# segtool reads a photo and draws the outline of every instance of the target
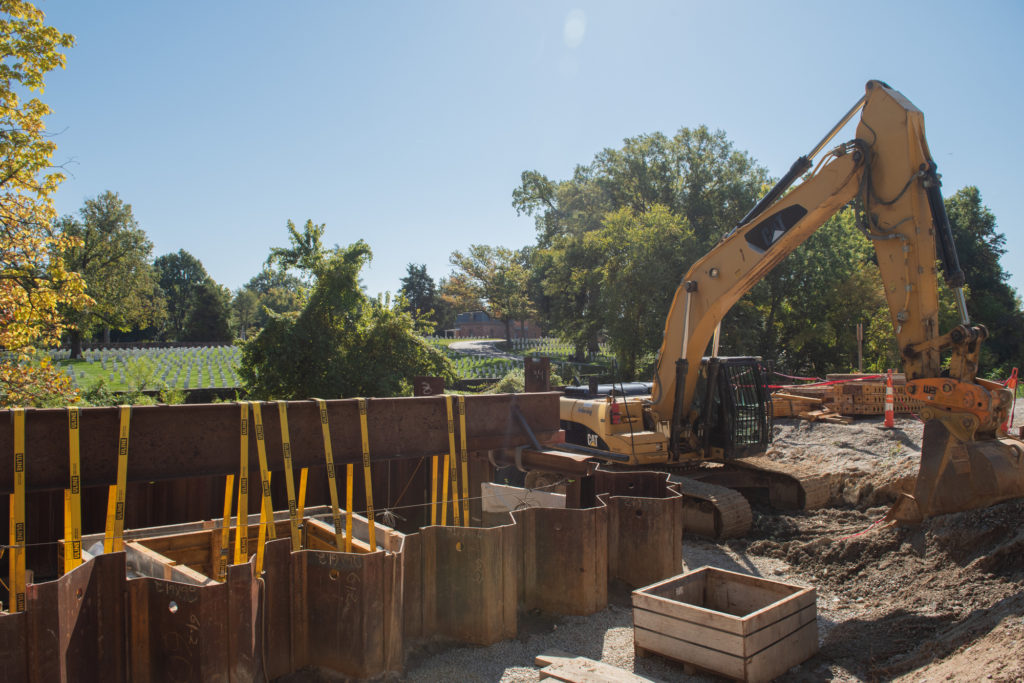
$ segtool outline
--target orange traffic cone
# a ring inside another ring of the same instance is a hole
[[[894,401],[893,378],[893,371],[889,368],[887,375],[885,398],[884,428],[895,428],[894,417]]]

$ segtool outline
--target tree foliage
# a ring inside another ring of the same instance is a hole
[[[367,298],[359,284],[359,272],[371,257],[370,249],[362,240],[346,247],[324,249],[317,239],[323,232],[322,227],[308,221],[303,232],[289,230],[292,247],[275,253],[289,252],[288,260],[282,261],[300,267],[312,285],[302,312],[272,316],[262,331],[244,345],[240,373],[251,396],[278,399],[319,397],[388,396],[411,394],[411,377],[418,375],[438,375],[450,382],[456,379],[451,364],[440,352],[430,346],[419,336],[415,319],[398,305],[386,300]]]
[[[701,127],[693,129],[683,128],[672,138],[656,133],[626,139],[622,148],[602,150],[587,166],[577,166],[571,179],[555,182],[536,171],[525,171],[513,195],[513,207],[519,212],[535,216],[537,243],[531,254],[531,292],[543,324],[577,346],[577,357],[596,351],[598,338],[621,323],[604,302],[602,263],[609,257],[604,248],[615,246],[615,240],[587,238],[588,234],[608,231],[606,220],[613,214],[618,225],[629,215],[643,224],[647,213],[658,211],[651,224],[661,224],[669,216],[688,229],[684,257],[673,265],[687,267],[739,221],[767,181],[767,173],[745,153],[735,150],[723,132]],[[653,291],[633,292],[637,299],[669,300],[682,272],[670,277],[659,267],[665,278]],[[664,257],[670,262],[678,250],[674,245]],[[611,340],[624,350],[629,340]]]
[[[165,295],[167,303],[167,323],[164,336],[168,339],[179,341],[229,341],[233,338],[230,331],[229,319],[230,293],[210,277],[199,259],[183,249],[177,252],[160,256],[154,262],[159,284]]]
[[[0,2],[0,350],[5,352],[0,363],[0,406],[75,400],[76,394],[67,379],[47,362],[34,362],[35,349],[56,343],[66,325],[60,314],[61,307],[78,308],[88,303],[82,279],[67,268],[60,255],[73,245],[75,240],[56,231],[52,196],[64,176],[50,166],[56,144],[45,135],[44,117],[51,111],[36,95],[43,93],[45,74],[66,64],[63,49],[73,46],[74,38],[44,24],[45,15],[30,3],[13,0]]]
[[[466,300],[477,299],[483,302],[490,316],[502,321],[505,325],[506,341],[511,342],[511,325],[514,320],[523,321],[533,313],[533,305],[528,292],[529,271],[521,253],[504,247],[493,247],[486,245],[471,245],[464,255],[460,250],[450,254],[450,263],[455,269],[448,286],[462,291],[460,298]]]
[[[401,286],[398,293],[406,300],[406,310],[414,315],[421,314],[425,315],[433,313],[437,307],[438,294],[436,284],[427,272],[426,264],[408,263],[406,275],[401,279]]]
[[[996,218],[988,208],[983,205],[979,189],[972,185],[958,191],[945,201],[961,266],[967,282],[966,298],[968,311],[972,319],[985,324],[991,335],[982,348],[981,366],[983,370],[1005,378],[1011,368],[1024,363],[1024,313],[1018,293],[1008,284],[1009,274],[1003,269],[1000,259],[1006,254],[1005,235],[996,231]]]
[[[256,330],[262,329],[273,315],[300,311],[304,303],[308,287],[304,281],[286,269],[264,266],[260,273],[249,280],[243,288],[256,294],[258,303],[253,326]]]
[[[680,130],[672,139],[657,133],[627,139],[620,149],[604,149],[566,180],[554,181],[536,171],[525,171],[512,197],[515,210],[535,217],[537,245],[524,251],[529,254],[529,288],[543,325],[576,346],[578,360],[597,349],[598,339],[606,339],[619,360],[622,378],[631,377],[643,367],[642,359],[658,348],[672,295],[685,271],[741,219],[768,186],[767,174],[749,156],[734,149],[723,133],[701,128]],[[736,304],[722,322],[722,355],[758,355],[789,371],[814,375],[857,368],[856,326],[864,323],[864,368],[869,371],[897,367],[900,360],[873,248],[857,228],[853,209],[846,209],[827,222]],[[982,370],[1004,377],[1024,356],[1024,311],[999,262],[1005,251],[1005,237],[996,231],[994,216],[982,205],[978,188],[968,187],[947,198],[946,204],[968,286],[967,301],[972,318],[989,326],[991,337],[983,348]],[[940,281],[940,328],[946,331],[957,322],[951,294]]]
[[[135,327],[145,327],[159,323],[165,315],[166,305],[150,263],[152,244],[135,219],[130,204],[124,203],[116,193],[107,191],[93,199],[86,200],[77,218],[64,216],[59,223],[61,233],[74,239],[75,245],[63,252],[66,265],[83,277],[93,303],[79,311],[69,310],[65,317],[76,326],[71,332],[73,358],[81,357],[81,339],[98,329],[103,329],[108,342],[110,329],[127,331]]]

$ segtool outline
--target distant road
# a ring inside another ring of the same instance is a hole
[[[449,345],[449,349],[462,354],[494,358],[500,358],[514,360],[521,360],[520,356],[512,355],[498,349],[496,344],[503,340],[498,339],[489,339],[485,340],[471,340],[455,342]]]

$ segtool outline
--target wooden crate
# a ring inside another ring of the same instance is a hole
[[[692,666],[738,680],[768,681],[807,659],[818,651],[815,588],[807,588],[710,567],[702,567],[633,592],[634,638],[637,655],[656,653]]]

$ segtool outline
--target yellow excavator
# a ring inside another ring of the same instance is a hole
[[[964,281],[940,190],[940,179],[925,138],[923,115],[906,97],[879,80],[867,82],[865,95],[807,155],[799,158],[787,173],[710,252],[692,266],[678,287],[667,319],[653,382],[568,388],[559,405],[567,445],[616,466],[667,467],[692,507],[707,513],[707,536],[740,536],[749,528],[751,515],[744,496],[767,495],[768,501],[780,507],[815,508],[828,501],[824,479],[781,466],[762,455],[771,437],[770,397],[759,358],[718,358],[718,329],[729,308],[826,221],[853,200],[859,204],[863,234],[874,245],[910,396],[924,403],[920,416],[925,421],[919,473],[892,508],[890,517],[904,523],[917,523],[929,516],[977,508],[1024,495],[1024,442],[1004,431],[1013,394],[1000,384],[977,377],[980,346],[988,332],[969,318],[963,291]],[[939,330],[937,261],[954,295],[961,322],[947,333]],[[812,161],[859,112],[855,139],[828,150],[815,165]]]

